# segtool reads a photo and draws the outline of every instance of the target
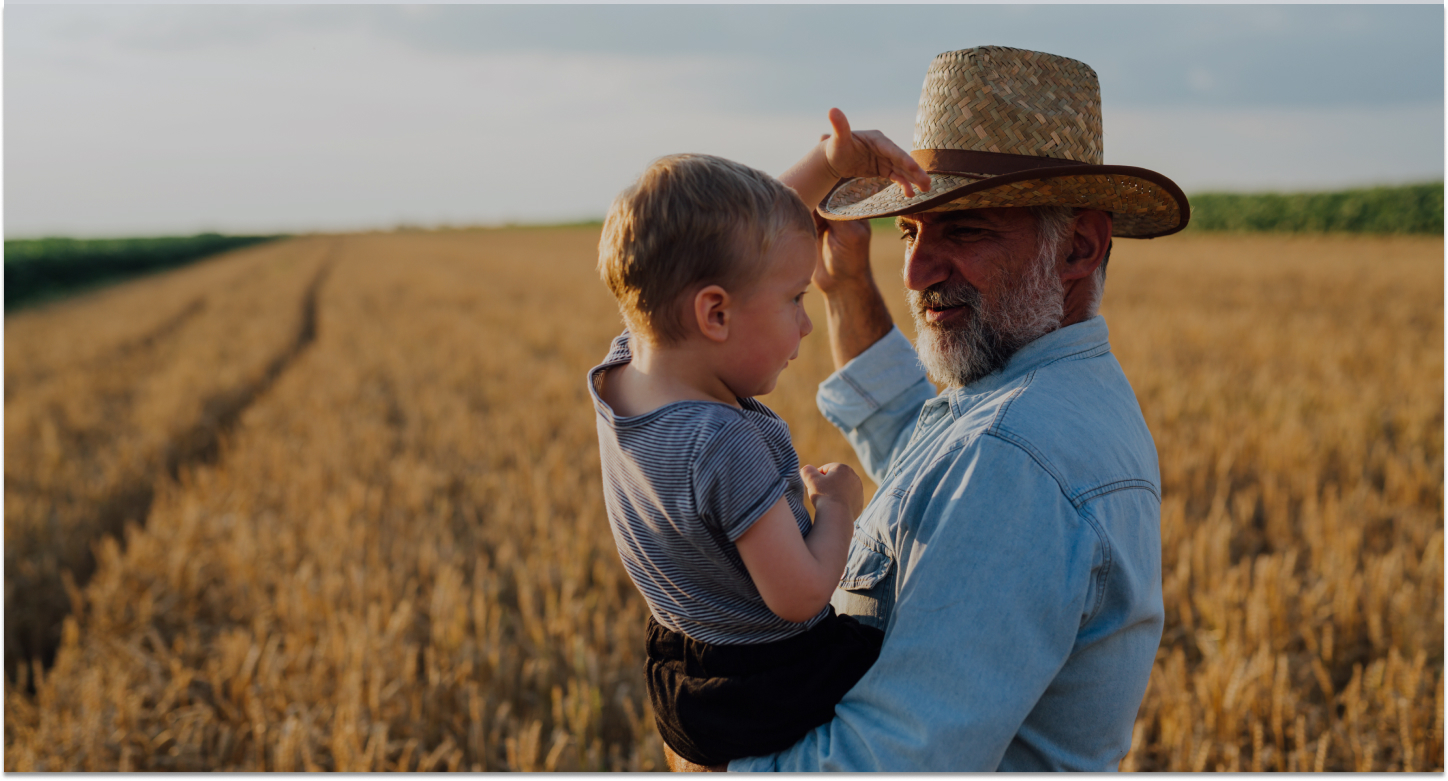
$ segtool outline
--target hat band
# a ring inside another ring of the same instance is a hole
[[[1042,168],[1054,168],[1070,166],[1084,166],[1089,164],[1069,159],[966,150],[946,149],[916,149],[909,154],[926,172],[961,174],[984,174],[988,176],[995,176]]]

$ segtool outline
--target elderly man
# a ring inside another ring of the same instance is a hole
[[[879,488],[858,522],[835,608],[886,630],[880,660],[837,706],[835,718],[779,754],[731,761],[730,770],[853,771],[1113,770],[1126,754],[1162,630],[1159,521],[1160,485],[1155,448],[1131,388],[1110,350],[1106,323],[1098,313],[1112,237],[1150,238],[1179,231],[1189,218],[1186,199],[1172,181],[1146,169],[1102,165],[1099,90],[1094,72],[1083,63],[1054,55],[997,47],[941,53],[930,66],[920,104],[912,156],[933,178],[930,191],[911,193],[883,179],[844,180],[821,203],[823,261],[814,278],[826,298],[831,345],[838,370],[819,387],[819,409],[846,435]],[[918,336],[916,348],[895,328],[869,273],[867,225],[848,221],[894,215],[906,246],[904,278]]]

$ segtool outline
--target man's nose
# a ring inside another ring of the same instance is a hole
[[[945,281],[950,275],[950,266],[928,243],[917,241],[905,256],[903,273],[905,286],[910,290],[923,291],[936,284]]]

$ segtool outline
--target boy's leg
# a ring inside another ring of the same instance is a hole
[[[752,646],[705,645],[651,623],[646,679],[670,770],[677,772],[727,770],[725,764],[704,767],[672,750],[671,742],[689,752],[689,756],[706,762],[728,757],[765,755],[788,747],[813,728],[833,718],[835,705],[876,660],[884,633],[831,610],[829,616],[807,632],[784,640]],[[697,646],[688,653],[661,640],[672,640]]]
[[[676,754],[665,742],[663,747],[668,767],[671,772],[727,772],[727,764],[723,765],[706,766],[692,763]]]

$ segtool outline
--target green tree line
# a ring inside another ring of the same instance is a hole
[[[1276,194],[1203,193],[1189,196],[1192,209],[1190,229],[1209,231],[1336,232],[1387,234],[1444,234],[1444,183],[1440,181],[1406,186],[1357,189],[1329,192]]]
[[[229,236],[213,233],[204,233],[195,236],[88,240],[57,238],[4,240],[5,310],[9,311],[15,308],[148,273],[168,269],[228,250],[276,239],[281,236]]]
[[[1411,185],[1309,193],[1200,193],[1189,197],[1192,209],[1190,229],[1200,231],[1271,232],[1341,232],[1387,234],[1444,234],[1444,185],[1443,181]],[[84,240],[61,238],[5,241],[5,310],[148,273],[178,266],[224,251],[275,239],[281,236],[230,236],[207,232],[197,236]],[[892,226],[894,218],[871,220],[878,229]]]

